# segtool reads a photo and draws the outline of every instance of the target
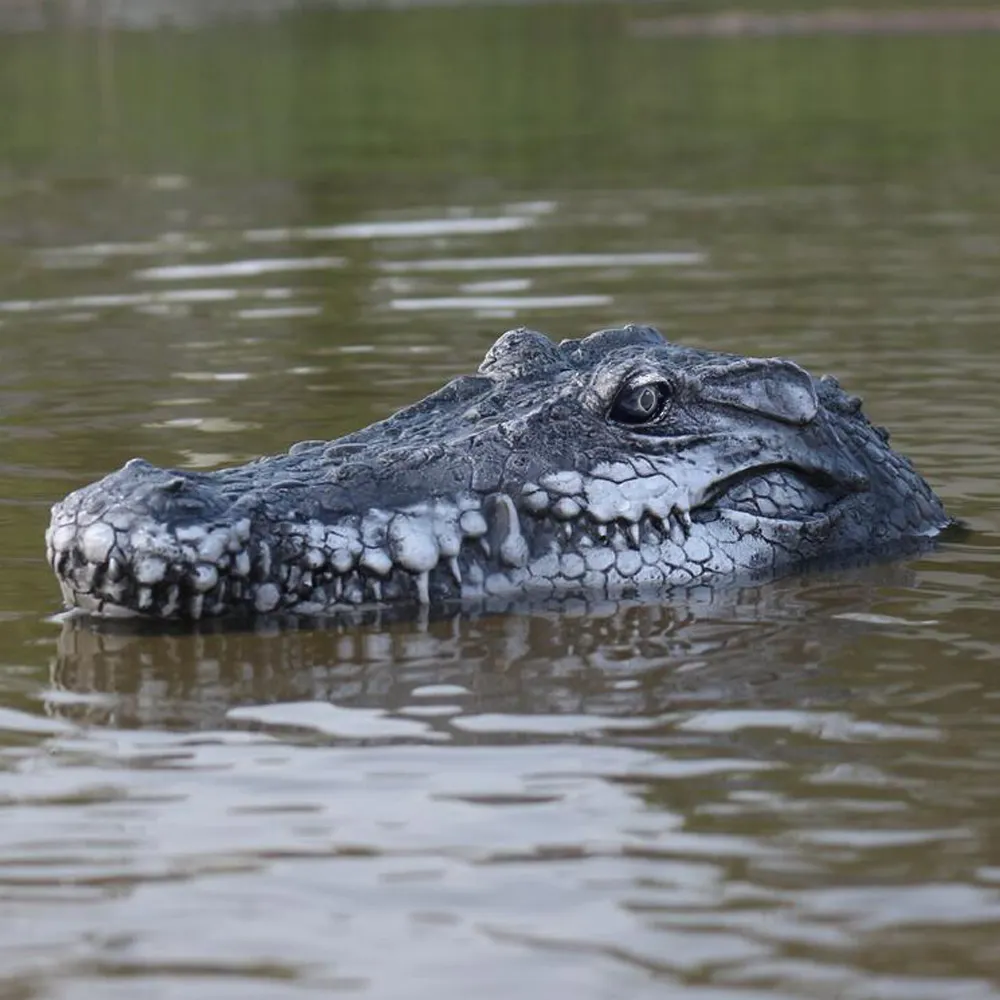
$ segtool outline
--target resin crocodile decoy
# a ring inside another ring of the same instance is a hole
[[[525,328],[507,332],[493,345],[475,375],[460,376],[419,402],[339,440],[296,443],[288,453],[209,473],[160,469],[138,459],[53,506],[46,550],[68,606],[95,614],[180,619],[287,611],[311,616],[371,603],[432,605],[487,597],[593,593],[612,596],[739,576],[760,578],[818,560],[911,550],[940,533],[950,520],[929,486],[832,377],[814,378],[791,361],[720,354],[668,343],[652,328],[628,326],[557,344]]]

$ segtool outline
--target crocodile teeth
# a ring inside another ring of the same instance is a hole
[[[356,605],[363,603],[364,598],[362,586],[356,576],[352,576],[348,581],[344,589],[344,595],[346,600],[350,603]]]
[[[271,569],[272,556],[270,547],[267,543],[263,541],[259,543],[258,549],[257,578],[262,581],[266,581],[270,575]]]
[[[669,519],[658,513],[650,512],[649,516],[652,524],[661,534],[669,534],[670,526]]]
[[[490,524],[490,541],[501,562],[508,566],[516,568],[525,566],[528,559],[528,546],[521,530],[520,521],[516,506],[510,496],[504,493],[495,493],[486,498],[483,506]]]
[[[684,508],[674,507],[674,514],[682,529],[685,538],[689,537],[693,524],[690,511]]]
[[[96,564],[92,563],[87,563],[84,567],[78,570],[77,577],[79,589],[85,592],[91,592],[94,588],[98,571],[100,567]]]
[[[211,610],[213,614],[219,614],[226,607],[226,600],[230,589],[227,581],[224,577],[219,583],[213,594],[214,598],[213,604]],[[235,585],[232,589],[235,594]]]
[[[457,584],[461,587],[463,581],[460,566],[457,558],[453,557],[449,559],[447,564],[452,576]]]
[[[163,617],[171,617],[175,612],[179,605],[179,596],[180,590],[178,585],[174,584],[169,588],[167,599],[161,610]]]

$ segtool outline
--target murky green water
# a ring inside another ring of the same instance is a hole
[[[443,997],[966,1000],[1000,996],[1000,407],[1000,101],[1000,36],[671,40],[632,30],[650,8],[575,8],[343,13],[220,32],[0,36],[0,843],[0,997]],[[63,624],[41,543],[50,502],[137,454],[159,463],[203,468],[282,449],[296,439],[335,436],[385,414],[476,363],[499,331],[522,323],[568,337],[624,320],[652,321],[677,340],[760,355],[784,354],[843,377],[974,532],[917,561],[689,594],[659,605],[567,606],[563,612],[396,623],[367,620],[334,629],[136,636]]]

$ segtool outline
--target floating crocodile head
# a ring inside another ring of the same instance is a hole
[[[159,469],[138,459],[56,504],[45,540],[67,604],[95,614],[190,619],[240,612],[317,614],[369,603],[436,603],[504,595],[583,592],[612,595],[683,585],[725,576],[769,574],[824,557],[890,551],[936,535],[949,520],[928,485],[831,378],[815,379],[791,361],[744,358],[670,345],[652,328],[630,326],[555,345],[541,334],[523,329],[507,332],[491,348],[475,376],[463,376],[387,419],[335,441],[298,443],[285,454],[210,473]]]

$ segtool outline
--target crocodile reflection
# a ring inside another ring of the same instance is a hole
[[[442,684],[440,699],[461,716],[493,714],[645,718],[717,704],[761,707],[797,704],[802,691],[820,684],[825,704],[850,694],[828,669],[838,647],[850,645],[861,626],[838,616],[872,606],[874,590],[909,573],[898,564],[743,588],[701,589],[669,604],[628,603],[574,604],[520,615],[461,615],[451,619],[379,621],[374,613],[324,629],[282,627],[269,632],[224,630],[151,635],[99,631],[71,619],[65,623],[53,669],[53,685],[74,695],[56,709],[64,716],[97,725],[202,730],[232,727],[228,712],[240,706],[319,701],[406,717],[415,703],[429,703],[413,690]],[[454,727],[452,714],[420,716],[431,732],[457,739],[471,738]]]

